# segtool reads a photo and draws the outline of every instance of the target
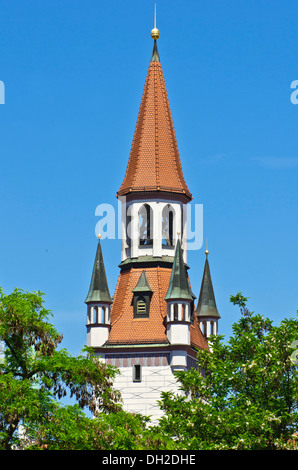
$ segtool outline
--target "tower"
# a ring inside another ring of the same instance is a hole
[[[101,249],[99,242],[89,293],[86,300],[88,309],[111,306],[109,321],[101,323],[101,327],[93,322],[87,324],[87,336],[89,343],[104,362],[119,368],[120,374],[113,385],[121,392],[125,410],[152,416],[153,420],[161,415],[157,402],[162,391],[179,391],[179,386],[174,375],[175,370],[185,370],[196,365],[197,349],[208,349],[207,338],[202,334],[195,308],[195,296],[191,289],[187,261],[187,223],[185,206],[193,199],[184,178],[166,87],[157,44],[159,34],[155,20],[154,28],[151,32],[153,46],[126,171],[117,195],[121,203],[121,255],[120,270],[113,299],[110,303]],[[92,295],[96,291],[101,291],[101,295]],[[101,285],[100,289],[92,286]]]

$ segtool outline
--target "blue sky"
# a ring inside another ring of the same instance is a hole
[[[88,291],[97,242],[94,229],[98,219],[94,213],[98,204],[109,203],[117,207],[116,193],[124,176],[143,88],[153,45],[150,32],[153,26],[154,0],[115,1],[87,0],[55,1],[19,0],[15,2],[0,1],[0,28],[1,34],[0,79],[5,85],[5,104],[0,106],[0,196],[1,218],[0,243],[0,284],[8,294],[15,286],[27,290],[40,290],[46,293],[46,306],[54,312],[53,323],[64,336],[62,346],[77,355],[86,342],[86,311],[84,300]],[[248,306],[276,322],[295,315],[298,308],[297,272],[298,146],[298,106],[291,103],[291,82],[298,79],[297,2],[268,0],[158,0],[157,5],[157,24],[161,34],[158,42],[185,178],[196,203],[204,205],[204,239],[208,237],[210,265],[218,308],[221,314],[220,333],[230,336],[232,324],[239,318],[239,311],[229,303],[229,296],[239,291],[250,298]],[[114,292],[119,271],[120,240],[103,240],[102,244],[110,290]],[[190,252],[188,258],[192,288],[198,298],[205,260],[204,248]]]

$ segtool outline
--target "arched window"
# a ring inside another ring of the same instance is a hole
[[[182,306],[182,319],[180,320],[185,321],[186,321],[186,306],[184,303]]]
[[[210,334],[213,335],[214,335],[214,323],[215,322],[211,321],[210,326]]]
[[[204,336],[207,336],[207,326],[206,321],[203,321],[202,326],[202,332]]]
[[[152,245],[153,241],[152,242],[153,226],[152,227],[153,221],[152,211],[151,207],[147,204],[145,204],[140,208],[139,213],[139,229],[140,241],[140,245]]]
[[[174,304],[174,321],[178,321],[178,304]]]
[[[105,316],[106,308],[104,307],[102,307],[101,318],[101,323],[103,324],[107,323],[105,321]]]
[[[164,208],[162,212],[162,245],[165,246],[173,246],[173,229],[174,213],[173,208],[169,205],[171,204],[167,204]]]
[[[93,308],[93,323],[98,323],[98,307],[96,306],[94,307]]]
[[[131,216],[131,212],[132,206],[127,206],[126,211],[126,238],[127,246],[131,246],[131,241],[132,235],[131,230],[132,232]]]

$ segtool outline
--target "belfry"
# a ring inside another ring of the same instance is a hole
[[[174,374],[175,370],[185,370],[196,366],[196,350],[208,348],[208,337],[212,332],[217,334],[219,314],[216,307],[208,259],[206,261],[199,301],[196,307],[196,297],[192,291],[187,267],[187,224],[185,206],[193,199],[184,178],[168,97],[157,44],[160,35],[155,23],[151,35],[154,42],[126,171],[117,195],[121,203],[121,257],[119,277],[113,298],[111,298],[107,281],[100,238],[98,244],[89,291],[85,301],[87,305],[87,342],[106,363],[116,366],[121,371],[113,386],[121,391],[125,410],[151,416],[153,420],[162,415],[157,403],[162,391],[179,391]]]

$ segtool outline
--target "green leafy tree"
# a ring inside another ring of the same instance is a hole
[[[113,380],[117,372],[115,368],[105,365],[95,357],[90,349],[86,348],[81,356],[73,357],[65,349],[57,350],[58,345],[62,342],[62,337],[48,320],[52,313],[44,307],[43,293],[37,292],[30,293],[17,289],[6,296],[0,288],[0,339],[2,343],[4,352],[0,362],[0,449],[9,449],[19,446],[22,435],[25,439],[23,443],[28,444],[30,439],[35,439],[35,433],[40,432],[39,427],[46,422],[53,428],[59,417],[63,412],[57,401],[68,393],[75,398],[80,409],[87,407],[92,413],[102,413],[117,412],[121,409],[119,392],[113,389]],[[72,412],[70,407],[67,414],[76,413],[76,407]]]
[[[117,412],[98,414],[95,418],[91,419],[86,416],[77,404],[76,406],[57,407],[49,420],[45,417],[38,425],[33,433],[34,439],[27,449],[68,450],[149,450],[175,449],[175,444],[170,437],[164,436],[156,430],[148,426],[149,422],[149,418],[137,414],[127,413],[122,410]]]
[[[280,449],[295,446],[294,432],[298,430],[297,400],[298,396],[297,368],[293,346],[293,342],[298,339],[298,319],[284,319],[279,326],[274,326],[270,320],[248,310],[246,306],[247,299],[240,293],[231,297],[231,302],[240,307],[241,317],[233,326],[233,335],[226,344],[223,336],[211,337],[210,351],[202,350],[198,352],[198,368],[176,373],[181,386],[182,394],[163,393],[160,405],[165,413],[159,424],[165,435],[171,436],[177,441],[177,447],[186,449]]]

